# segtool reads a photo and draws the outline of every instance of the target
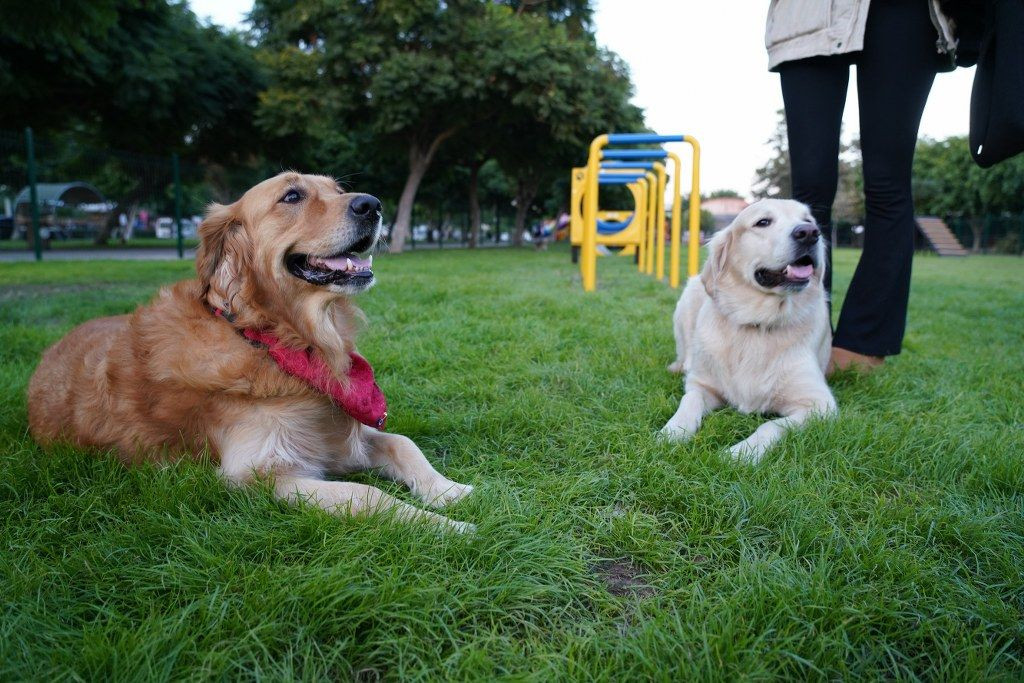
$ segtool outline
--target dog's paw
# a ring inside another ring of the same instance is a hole
[[[667,366],[667,370],[671,373],[682,374],[684,371],[684,361],[678,360]]]
[[[669,422],[657,433],[657,437],[661,440],[672,443],[683,443],[690,440],[694,436],[694,432]]]
[[[458,533],[470,535],[471,534],[476,534],[477,526],[471,523],[452,520],[448,520],[450,529]]]
[[[745,440],[735,444],[728,449],[729,456],[737,462],[755,465],[759,463],[767,451],[767,446],[760,444],[752,444]]]
[[[461,484],[448,480],[443,480],[430,487],[421,497],[424,503],[435,508],[441,508],[453,503],[466,497],[471,494],[474,489],[473,485],[467,485]]]

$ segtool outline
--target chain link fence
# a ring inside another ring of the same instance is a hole
[[[977,217],[948,217],[945,222],[963,246],[969,251],[976,253],[995,253],[1024,255],[1024,214],[1003,216],[990,215]]]
[[[23,131],[0,130],[0,251],[33,252],[39,260],[50,250],[122,248],[160,248],[177,251],[179,258],[196,245],[196,231],[205,206],[212,201],[233,202],[249,187],[275,171],[262,168],[229,168],[213,164],[179,163],[174,155],[158,156],[107,149],[84,144],[72,134],[36,135],[28,128]],[[410,249],[443,249],[469,246],[471,220],[463,201],[422,202],[414,210]],[[492,200],[481,207],[481,227],[478,246],[507,246],[511,241],[515,210],[505,201]]]
[[[212,201],[227,201],[236,197],[255,180],[259,173],[227,173],[218,168],[179,162],[175,155],[155,156],[85,145],[70,135],[34,135],[30,128],[23,131],[0,130],[0,250],[31,250],[39,260],[51,249],[99,249],[114,247],[175,249],[180,257],[196,243],[196,229],[205,205]]]
[[[964,248],[973,253],[1024,255],[1024,215],[986,215],[975,217],[950,216],[944,217],[944,221]],[[834,225],[833,238],[833,246],[862,248],[864,236],[863,225],[840,221]],[[919,250],[927,250],[931,248],[928,242],[918,230],[915,235],[915,248]]]

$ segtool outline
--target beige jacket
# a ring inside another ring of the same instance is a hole
[[[774,70],[780,63],[815,56],[843,54],[863,49],[864,35],[870,0],[772,0],[768,10],[765,40],[769,58],[769,69]],[[956,43],[949,20],[939,9],[939,0],[920,0],[929,3],[931,17],[937,31],[936,52],[949,53],[955,51]]]

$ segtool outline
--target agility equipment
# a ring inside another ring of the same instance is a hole
[[[620,255],[635,257],[639,268],[643,270],[648,262],[649,231],[657,220],[658,203],[652,201],[659,188],[664,189],[664,167],[660,164],[649,162],[634,163],[618,162],[602,163],[598,182],[602,185],[621,185],[629,189],[633,202],[632,208],[624,210],[600,210],[597,215],[597,244],[621,248]],[[583,234],[582,201],[586,168],[572,168],[571,185],[569,235],[572,246],[573,262],[577,262]]]
[[[673,163],[673,204],[669,242],[669,285],[676,289],[680,283],[681,194],[682,161],[677,154],[661,149],[604,149],[610,145],[637,145],[685,142],[692,147],[691,199],[689,213],[688,275],[697,274],[699,257],[700,204],[699,181],[700,146],[696,139],[688,135],[661,135],[642,133],[613,133],[596,136],[590,145],[587,166],[573,169],[570,193],[570,234],[573,246],[579,246],[579,260],[584,290],[593,291],[596,287],[597,244],[630,247],[636,255],[640,271],[663,279],[665,274],[664,193],[666,181],[665,159]],[[599,208],[599,191],[600,185],[627,185],[634,198],[634,210],[615,220]]]

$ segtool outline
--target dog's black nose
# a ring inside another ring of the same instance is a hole
[[[356,216],[361,217],[381,212],[381,203],[376,197],[366,194],[362,194],[350,200],[349,211]]]
[[[820,235],[820,230],[816,225],[809,223],[796,225],[791,234],[794,240],[801,244],[812,244],[816,242]]]

